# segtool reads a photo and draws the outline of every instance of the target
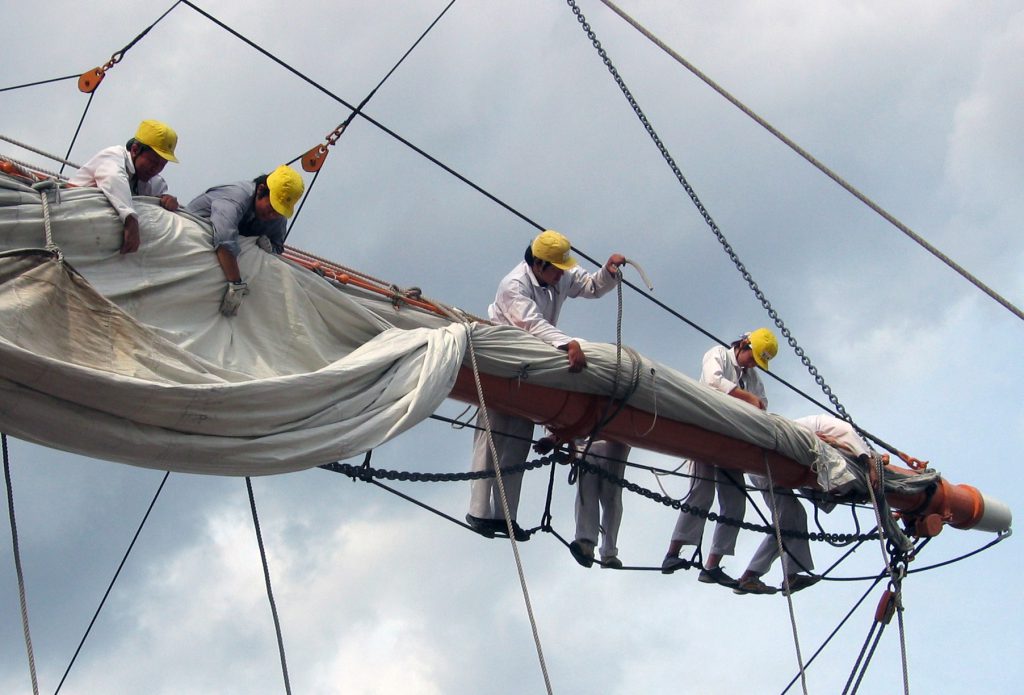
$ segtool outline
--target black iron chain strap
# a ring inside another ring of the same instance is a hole
[[[574,0],[567,0],[567,3],[630,105],[697,209],[760,303],[819,387],[844,420],[854,424],[852,419],[819,372],[806,355],[767,298],[755,281],[690,185],[619,74]]]
[[[575,463],[586,474],[596,475],[635,494],[688,514],[699,516],[713,522],[739,527],[744,530],[773,534],[775,527],[755,524],[723,516],[672,498],[613,475],[607,471],[586,461],[572,460],[563,452],[557,452],[518,465],[501,467],[502,475],[511,475],[556,463],[563,464]],[[377,469],[368,466],[334,462],[319,467],[323,469],[346,475],[354,479],[363,481],[380,480],[415,482],[456,482],[492,478],[496,475],[494,471],[472,471],[453,473],[434,473]],[[782,530],[782,535],[788,538],[805,539],[839,545],[878,539],[878,533],[862,534],[851,534],[803,532]]]

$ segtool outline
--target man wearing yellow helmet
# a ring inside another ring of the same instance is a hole
[[[141,242],[137,215],[132,200],[133,194],[158,197],[161,206],[174,212],[178,207],[177,199],[167,193],[168,187],[160,174],[167,162],[178,162],[174,152],[177,142],[177,133],[166,124],[152,119],[141,122],[134,137],[123,146],[113,146],[102,150],[89,160],[70,177],[69,184],[73,186],[86,186],[99,188],[111,203],[124,225],[124,233],[121,254],[137,251]]]
[[[767,369],[769,360],[777,354],[778,344],[774,334],[764,327],[743,335],[729,346],[716,345],[704,354],[700,382],[762,410],[767,408],[767,398],[756,368]],[[687,499],[689,506],[709,511],[717,490],[720,516],[741,521],[745,512],[744,478],[742,471],[725,469],[693,460],[691,487]],[[720,522],[716,523],[711,547],[698,578],[700,582],[736,587],[737,581],[722,570],[720,563],[723,556],[734,555],[739,526]],[[701,546],[705,517],[680,511],[661,571],[666,574],[691,567],[694,563],[678,556],[683,545]]]
[[[524,253],[524,258],[499,284],[494,303],[489,306],[489,317],[494,323],[516,326],[554,347],[566,352],[569,372],[578,372],[586,367],[586,357],[579,341],[555,328],[563,302],[569,298],[598,298],[615,288],[618,268],[627,261],[621,254],[612,254],[602,268],[593,274],[580,269],[572,256],[569,240],[557,231],[547,230],[536,236]],[[500,468],[524,464],[528,456],[534,428],[531,420],[488,411],[493,434]],[[481,478],[471,482],[471,500],[467,521],[477,531],[488,536],[507,531],[497,484],[495,478]],[[527,540],[529,535],[515,523],[522,481],[522,473],[502,476],[516,540]],[[478,429],[474,440],[473,471],[494,471],[494,462],[489,451],[486,433]],[[477,422],[482,427],[482,415]]]
[[[248,293],[248,286],[242,279],[237,257],[242,252],[238,237],[258,238],[258,244],[267,251],[279,254],[283,252],[287,226],[285,220],[293,215],[294,207],[304,189],[302,178],[294,169],[286,165],[281,165],[268,175],[262,175],[250,181],[244,181],[213,187],[191,201],[185,209],[189,213],[210,221],[213,228],[212,245],[228,283],[221,305],[221,312],[226,316],[235,316],[242,300]]]

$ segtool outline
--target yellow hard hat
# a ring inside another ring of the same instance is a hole
[[[547,262],[563,270],[567,270],[577,265],[577,261],[570,255],[571,246],[569,241],[564,235],[552,230],[546,230],[537,236],[532,242],[531,249],[534,258]]]
[[[139,142],[149,147],[165,160],[176,163],[179,161],[176,157],[174,152],[178,138],[176,132],[167,124],[154,120],[144,120],[140,124],[134,137]]]
[[[768,362],[778,354],[778,342],[776,336],[768,328],[758,328],[750,333],[747,337],[754,359],[758,366],[765,370],[768,370]]]
[[[304,190],[304,184],[302,178],[294,169],[287,165],[281,165],[268,175],[266,182],[270,195],[270,201],[274,210],[286,218],[290,218],[293,214],[295,204],[301,196]]]

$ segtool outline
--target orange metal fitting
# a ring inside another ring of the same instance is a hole
[[[881,623],[888,624],[893,616],[896,606],[895,595],[892,591],[887,589],[883,593],[876,609],[875,618],[876,622]]]
[[[79,78],[78,83],[79,90],[84,93],[92,93],[99,85],[105,75],[105,68],[97,67],[83,73]]]

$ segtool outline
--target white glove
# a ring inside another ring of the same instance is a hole
[[[265,235],[258,236],[257,242],[258,246],[263,250],[268,253],[273,253],[273,246],[269,238]]]
[[[248,294],[247,284],[243,282],[228,282],[225,293],[221,302],[220,311],[225,317],[232,317],[236,315],[244,297]]]

